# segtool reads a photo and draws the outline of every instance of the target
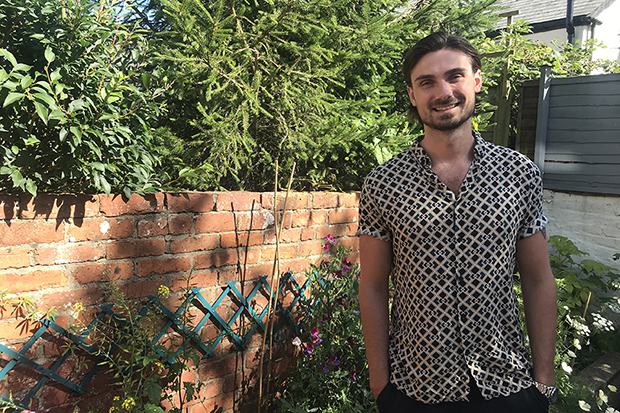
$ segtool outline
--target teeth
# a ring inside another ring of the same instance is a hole
[[[457,104],[454,104],[452,105],[440,107],[436,107],[435,110],[440,111],[448,110],[453,108],[457,106]]]

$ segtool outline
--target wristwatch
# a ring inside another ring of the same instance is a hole
[[[551,404],[556,402],[558,397],[558,388],[554,386],[550,386],[534,381],[535,386],[543,395],[547,397],[547,398]]]

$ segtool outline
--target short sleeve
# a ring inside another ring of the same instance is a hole
[[[526,196],[527,202],[524,207],[525,209],[518,233],[518,240],[526,238],[540,231],[545,228],[549,221],[543,210],[543,192],[542,179],[540,171],[536,165],[532,164],[531,178],[526,186],[527,192]]]
[[[392,238],[392,233],[383,216],[383,211],[377,204],[375,199],[376,193],[376,189],[373,184],[374,181],[371,175],[365,179],[360,198],[359,211],[359,224],[356,236],[368,235],[383,241],[390,241]]]

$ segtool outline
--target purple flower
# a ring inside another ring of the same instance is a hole
[[[357,380],[356,375],[356,370],[351,370],[350,372],[352,380],[356,381]]]
[[[328,234],[328,236],[324,239],[329,243],[335,245],[336,243],[334,239],[331,235],[332,234]]]
[[[356,310],[352,312],[353,314],[357,316],[360,315],[360,311],[358,311]]]
[[[311,343],[306,343],[305,347],[306,347],[304,351],[308,354],[312,354],[312,353],[314,349],[314,345]]]
[[[316,327],[311,330],[312,343],[317,344],[321,343],[322,341],[323,340],[318,337],[319,334],[318,329]]]
[[[330,363],[334,365],[334,366],[338,366],[340,364],[340,360],[337,359],[337,356],[330,356],[328,359]]]
[[[355,344],[352,336],[349,336],[347,339],[348,344],[353,347]]]
[[[325,363],[323,366],[322,364],[322,369],[324,373],[329,373],[329,371],[330,371],[328,366]]]
[[[344,278],[343,273],[342,275],[342,270],[337,270],[334,274],[336,278]]]
[[[330,245],[326,243],[326,245],[325,243],[322,247],[323,250],[328,251],[330,249]]]

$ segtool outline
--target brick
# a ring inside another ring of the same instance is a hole
[[[292,243],[297,242],[300,240],[302,229],[300,228],[294,228],[290,229],[283,229],[281,234],[280,243]],[[276,244],[275,229],[268,229],[270,230],[265,230],[264,235],[264,244]]]
[[[95,261],[103,257],[103,247],[100,245],[92,245],[88,243],[67,243],[62,245],[54,247],[41,246],[36,248],[34,254],[35,262],[39,265],[51,265],[78,262]]]
[[[290,192],[287,200],[286,201],[286,209],[287,211],[303,209],[308,209],[310,202],[310,197],[308,193],[302,192]],[[263,208],[273,210],[273,193],[264,193],[261,197],[261,201]],[[282,211],[284,208],[286,194],[285,192],[278,192],[278,199],[277,210]]]
[[[347,227],[347,236],[352,237],[356,236],[358,225],[359,224],[356,223],[352,224],[348,224]]]
[[[192,413],[203,413],[226,412],[234,407],[234,393],[227,393],[221,396],[211,399],[199,404],[195,405],[193,408]]]
[[[59,388],[52,386],[45,386],[42,390],[40,395],[41,399],[45,401],[45,406],[60,406],[64,404],[69,399],[70,393],[64,391]],[[50,366],[46,366],[47,368],[52,367]]]
[[[321,255],[324,251],[323,246],[324,242],[319,241],[315,242],[309,242],[301,244],[299,248],[299,256],[302,257]]]
[[[164,274],[188,271],[190,268],[190,259],[186,257],[174,257],[176,258],[157,259],[138,261],[137,266],[137,274],[140,276],[147,276],[153,274]]]
[[[32,323],[27,319],[23,319],[19,320],[15,320],[7,321],[4,320],[0,321],[0,341],[18,340],[19,339],[30,338],[36,331],[40,327],[39,323]]]
[[[300,259],[296,260],[289,260],[281,263],[280,268],[281,272],[292,271],[296,274],[302,274],[311,268],[310,267],[311,261],[306,259]]]
[[[316,232],[316,239],[325,239],[329,235],[335,238],[339,238],[345,236],[346,236],[348,230],[346,225],[337,225],[323,226],[317,227]]]
[[[302,228],[301,231],[301,235],[300,237],[301,241],[305,241],[310,240],[315,238],[315,229],[313,228]]]
[[[165,239],[145,239],[143,240],[136,240],[111,242],[107,244],[107,259],[118,259],[134,257],[155,256],[164,254],[165,250]]]
[[[358,208],[359,205],[360,193],[359,191],[343,194],[340,195],[344,198],[344,207],[353,208]]]
[[[249,241],[248,238],[248,232],[243,232],[238,234],[239,241],[237,244],[237,234],[233,233],[228,233],[220,235],[220,242],[221,248],[227,249],[228,248],[233,248],[249,246],[261,245],[263,242],[263,235],[259,232],[253,231],[249,233]]]
[[[199,272],[201,273],[192,274],[190,280],[190,287],[198,287],[203,288],[216,286],[218,282],[218,272]],[[182,290],[188,287],[187,275],[174,278],[171,282],[170,287],[171,291],[177,292]]]
[[[321,192],[312,192],[312,208],[317,209],[329,209],[336,208],[342,206],[339,202],[339,198],[337,193]]]
[[[261,258],[260,257],[260,248],[249,248],[247,252],[247,259],[246,256],[246,252],[245,250],[241,251],[241,261],[242,265],[255,264],[259,262]]]
[[[355,208],[344,208],[340,209],[329,211],[329,224],[331,225],[335,224],[348,223],[352,223],[357,222],[358,214],[358,210]]]
[[[168,220],[164,219],[161,219],[156,221],[149,221],[143,220],[138,222],[138,237],[154,237],[166,235],[169,233],[168,224]]]
[[[62,270],[38,270],[22,274],[14,274],[10,273],[0,275],[0,285],[7,286],[12,293],[16,293],[30,291],[34,291],[42,289],[60,287],[67,285],[67,276]]]
[[[235,356],[229,356],[224,358],[210,360],[198,368],[198,379],[203,382],[224,376],[235,372],[239,370],[241,366],[238,364]]]
[[[18,217],[19,209],[19,198],[14,195],[4,194],[0,194],[0,220],[10,220],[14,219]]]
[[[211,234],[202,236],[181,238],[172,240],[170,244],[170,252],[174,254],[197,251],[212,250],[218,248],[220,241],[220,236],[216,234]]]
[[[169,219],[168,227],[169,229],[169,233],[174,235],[181,234],[191,233],[193,225],[193,220],[194,220],[193,216],[177,216]]]
[[[275,226],[274,225],[274,218],[272,212],[254,212],[251,217],[250,213],[237,214],[237,231],[246,231],[250,230],[250,223],[251,225],[251,230],[261,230]]]
[[[101,263],[97,264],[90,264],[77,266],[72,274],[73,278],[80,284],[86,284],[96,282],[104,282],[112,280],[127,279],[133,277],[134,269],[134,264],[131,262],[117,262],[105,264]]]
[[[271,277],[273,269],[273,263],[266,263],[268,264],[263,264],[252,266],[247,268],[246,275],[246,280],[252,280],[257,279],[261,276],[266,276]]]
[[[6,247],[4,248],[0,248],[0,269],[13,268],[21,268],[26,267],[30,265],[30,248],[12,247]]]
[[[64,237],[64,225],[53,222],[38,221],[15,221],[7,223],[6,221],[0,222],[0,247],[24,244],[37,243],[51,243],[61,241]]]
[[[359,238],[349,238],[351,239],[346,239],[340,240],[340,244],[346,248],[353,248],[354,252],[359,250]]]
[[[232,211],[234,207],[234,211],[249,211],[253,209],[252,207],[254,204],[254,209],[258,209],[261,205],[261,194],[252,192],[221,192],[217,194],[216,211]]]
[[[206,212],[210,212],[214,210],[214,193],[194,192],[182,192],[180,193],[166,193],[166,200],[169,211],[174,213],[193,212],[201,213]]]
[[[89,287],[88,288],[74,289],[66,291],[59,291],[50,293],[43,296],[38,307],[39,311],[46,311],[53,307],[60,309],[65,309],[69,308],[76,303],[81,303],[86,307],[102,304],[104,302],[105,292],[99,288]]]
[[[40,194],[36,197],[23,197],[20,201],[20,219],[35,219],[39,218],[52,219],[85,218],[98,216],[99,211],[99,202],[97,197],[92,195],[62,195]]]
[[[133,299],[134,298],[142,298],[147,297],[151,295],[155,295],[160,285],[165,285],[165,279],[157,279],[155,280],[150,280],[144,281],[132,282],[125,284],[119,285],[119,289],[125,296],[125,298]]]
[[[235,230],[235,226],[233,214],[228,212],[221,212],[219,213],[211,213],[198,215],[196,219],[195,228],[196,234],[202,233],[219,232],[229,232]]]
[[[119,195],[99,195],[100,205],[100,212],[106,216],[118,216],[126,214],[141,214],[162,212],[165,198],[163,193],[157,193],[155,194],[140,195],[136,194],[132,195],[131,199],[125,200],[123,196]]]
[[[91,218],[93,219],[74,220],[74,222],[67,227],[67,234],[71,240],[80,241],[94,241],[112,239],[120,239],[132,237],[134,233],[134,218],[122,219]]]
[[[218,396],[222,396],[222,388],[223,380],[218,378],[205,382],[203,382],[203,385],[199,394],[200,398],[204,400],[208,400]]]
[[[297,245],[280,245],[279,250],[279,256],[280,260],[292,258],[296,258],[298,256]],[[261,261],[274,261],[276,249],[275,246],[269,246],[261,248]]]
[[[235,265],[238,261],[238,255],[236,250],[223,250],[195,256],[194,259],[194,267],[197,269],[201,269],[213,267],[219,267],[227,265]]]

